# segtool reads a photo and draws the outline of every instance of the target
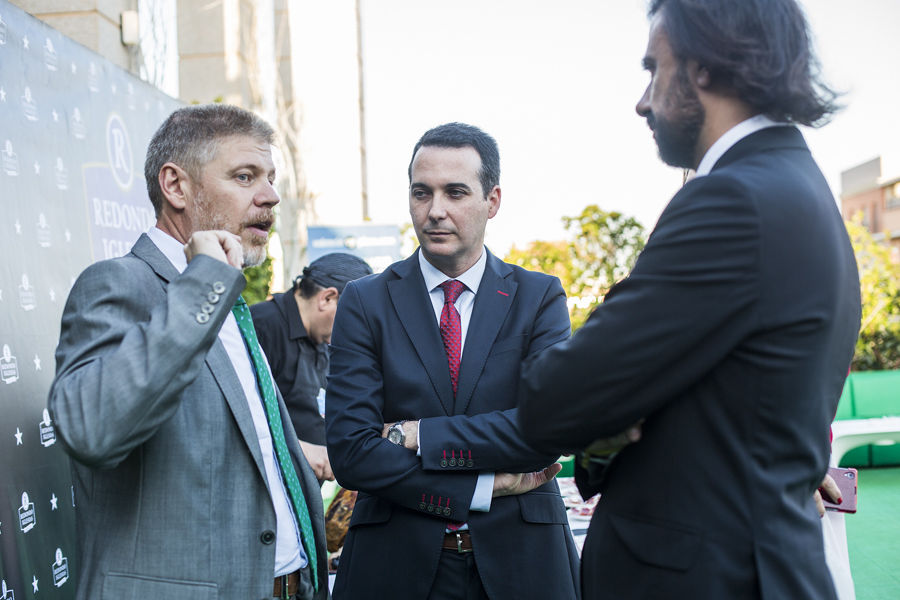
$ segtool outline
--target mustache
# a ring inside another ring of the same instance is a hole
[[[275,217],[273,211],[266,211],[254,216],[243,223],[243,227],[256,227],[267,231],[271,229],[275,222]]]

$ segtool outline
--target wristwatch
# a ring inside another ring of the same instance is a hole
[[[391,442],[397,445],[404,446],[406,437],[402,425],[406,422],[404,419],[393,424],[388,430],[387,439]]]

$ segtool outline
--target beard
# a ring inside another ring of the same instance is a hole
[[[257,266],[263,263],[267,257],[267,242],[249,233],[245,236],[244,227],[233,225],[227,215],[214,207],[214,202],[204,192],[201,187],[192,206],[192,217],[193,231],[200,231],[223,230],[238,235],[241,239],[242,255],[242,269]]]
[[[668,119],[652,113],[646,117],[655,134],[660,159],[668,165],[688,169],[696,168],[697,164],[696,150],[702,127],[705,121],[705,110],[696,92],[691,85],[685,66],[679,66],[667,104],[674,114],[676,118]]]

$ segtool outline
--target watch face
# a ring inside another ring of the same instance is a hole
[[[398,445],[402,443],[402,430],[395,426],[390,427],[388,434],[388,440],[393,443]]]

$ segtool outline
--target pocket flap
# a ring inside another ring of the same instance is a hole
[[[620,515],[609,514],[608,518],[613,529],[624,544],[639,561],[652,565],[675,570],[684,571],[690,568],[696,559],[702,538],[697,532],[668,524],[664,525],[638,520]]]
[[[520,505],[521,513],[523,520],[530,523],[564,524],[568,522],[566,515],[565,508],[561,498],[558,494],[543,493],[530,493],[517,496]]]
[[[170,579],[133,574],[110,572],[104,578],[102,589],[102,597],[119,600],[129,599],[164,598],[168,600],[216,600],[218,595],[216,583]]]

